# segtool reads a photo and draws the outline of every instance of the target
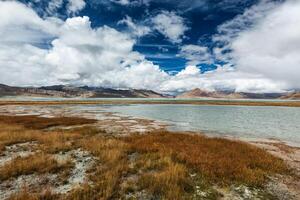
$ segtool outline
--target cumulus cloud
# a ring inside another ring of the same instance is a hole
[[[221,88],[226,89],[233,88],[237,91],[258,92],[277,92],[285,90],[300,89],[299,77],[300,71],[300,28],[300,12],[300,1],[289,0],[283,3],[268,1],[263,1],[247,10],[242,14],[231,20],[219,26],[218,33],[212,38],[216,46],[213,50],[211,57],[228,64],[225,66],[220,66],[217,70],[201,75],[200,74],[191,79],[189,78],[184,80],[173,77],[172,84],[167,84],[167,86],[181,85],[181,90],[187,87],[191,87],[214,88]],[[189,60],[191,65],[197,64],[199,60],[205,63],[203,52],[206,52],[204,48],[192,46],[188,48],[184,46],[181,51],[181,55]],[[228,66],[233,70],[229,70]]]
[[[253,28],[259,21],[264,19],[268,14],[272,10],[276,7],[281,5],[277,2],[269,0],[261,0],[259,3],[245,10],[242,14],[238,15],[234,18],[218,26],[217,30],[217,34],[212,37],[212,40],[216,46],[214,49],[214,53],[217,59],[221,60],[225,62],[232,62],[231,56],[228,52],[230,53],[231,49],[231,45],[234,39],[236,39],[243,32]]]
[[[86,5],[85,1],[83,0],[67,0],[69,1],[67,5],[67,12],[70,14],[75,14],[79,11],[83,9]]]
[[[46,20],[41,19],[35,12],[23,4],[18,3],[13,1],[6,2],[0,1],[0,42],[11,42],[15,43],[20,42],[27,43],[25,42],[32,43],[37,43],[44,39],[51,37],[57,33],[57,27],[61,20],[55,20],[51,18],[47,18]],[[10,14],[14,12],[14,15]]]
[[[177,56],[179,56],[185,58],[187,61],[188,59],[187,65],[197,65],[203,63],[208,63],[208,64],[212,63],[212,57],[210,53],[208,48],[204,46],[194,45],[184,45],[183,47],[182,45],[180,52]]]
[[[132,88],[151,89],[163,92],[185,91],[195,88],[201,88],[211,90],[224,89],[235,90],[241,92],[277,92],[299,86],[299,65],[300,45],[299,38],[300,32],[299,15],[300,3],[292,0],[286,3],[280,4],[269,10],[264,17],[258,18],[255,23],[248,29],[243,29],[228,41],[226,45],[228,49],[236,67],[224,66],[218,66],[217,70],[203,73],[193,65],[210,59],[206,47],[191,45],[182,47],[181,54],[189,60],[191,65],[175,75],[170,75],[161,70],[158,66],[145,59],[144,55],[132,50],[136,42],[135,37],[107,26],[92,28],[89,17],[75,17],[69,18],[64,21],[54,17],[48,18],[41,18],[30,8],[14,1],[0,1],[0,83],[12,85],[37,85],[70,84],[122,88]],[[173,42],[180,42],[186,30],[183,19],[177,16],[166,20],[160,25],[164,28],[158,28]],[[166,30],[165,24],[174,25],[178,28]],[[164,12],[160,14],[175,15],[171,12]],[[49,43],[48,47],[43,47],[44,42]],[[129,25],[130,18],[126,18]]]
[[[14,19],[19,16],[8,15],[7,19],[0,24],[1,30],[7,30],[1,34],[2,38],[0,41],[0,68],[1,78],[0,82],[12,85],[37,85],[68,84],[89,85],[109,87],[120,87],[124,88],[129,87],[158,89],[158,84],[165,79],[168,75],[151,62],[145,60],[144,56],[132,50],[135,40],[128,35],[106,26],[100,27],[95,29],[91,28],[91,23],[88,17],[75,17],[67,19],[65,22],[56,23],[57,20],[44,20],[34,13],[31,9],[20,3],[12,2],[0,2],[0,13],[6,17],[4,10],[12,9],[21,16],[24,15],[23,21]],[[34,33],[40,31],[35,35],[37,42],[41,42],[44,40],[39,36],[47,33],[51,39],[51,48],[47,49],[39,48],[32,43],[32,38],[23,36],[21,43],[19,37],[10,37],[11,31],[13,27],[19,27],[21,36],[25,32]],[[19,24],[12,24],[15,20]],[[27,27],[32,27],[28,31]]]
[[[170,42],[175,43],[181,43],[184,36],[184,34],[189,28],[186,26],[184,18],[183,18],[175,13],[175,12],[163,11],[151,19],[154,26],[153,28],[165,36]]]
[[[239,70],[260,74],[275,81],[284,81],[292,88],[300,88],[300,42],[300,2],[291,0],[276,8],[269,12],[267,16],[261,20],[252,28],[242,33],[231,43],[232,51],[232,56]]]
[[[171,77],[168,81],[163,82],[161,86],[161,91],[177,92],[181,92],[189,90],[196,88],[200,88],[211,91],[220,90],[232,90],[238,92],[255,92],[259,93],[278,92],[282,92],[285,90],[281,89],[287,86],[281,82],[275,82],[270,79],[267,79],[259,75],[238,71],[231,67],[225,66],[219,66],[216,70],[204,73],[200,73],[200,70],[195,66],[187,66],[184,70],[180,72],[176,75]]]

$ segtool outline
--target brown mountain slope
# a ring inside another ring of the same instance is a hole
[[[241,99],[246,97],[242,94],[238,93],[227,92],[223,92],[213,91],[213,92],[202,90],[198,88],[195,89],[184,93],[183,93],[177,96],[176,98],[220,98],[237,99]]]
[[[295,93],[290,93],[280,98],[283,99],[296,100],[300,100],[300,92],[293,92]]]

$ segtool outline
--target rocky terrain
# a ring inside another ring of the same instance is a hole
[[[50,97],[61,97],[70,98],[74,97],[89,98],[162,98],[166,96],[150,90],[127,89],[127,90],[116,89],[96,87],[90,87],[86,86],[80,87],[60,85],[55,86],[39,87],[13,87],[1,84],[0,85],[0,96],[27,96]]]
[[[205,98],[234,99],[288,99],[293,100],[300,99],[300,93],[298,92],[284,93],[246,93],[242,92],[222,91],[210,91],[202,90],[198,88],[192,90],[178,95],[177,98]]]

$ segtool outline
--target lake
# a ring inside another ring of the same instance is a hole
[[[198,131],[215,136],[230,136],[242,138],[257,139],[263,138],[266,139],[277,139],[288,142],[294,145],[300,146],[300,107],[260,106],[236,106],[224,105],[220,106],[214,105],[201,105],[179,104],[173,104],[171,103],[179,100],[177,99],[89,99],[77,98],[72,100],[90,101],[95,100],[107,101],[107,105],[100,104],[90,105],[75,105],[71,108],[76,112],[84,112],[93,110],[94,113],[102,113],[103,109],[107,112],[112,112],[124,115],[155,120],[167,123],[170,130],[179,131]],[[44,101],[66,101],[71,99],[56,98],[10,97],[0,98],[0,100]],[[119,101],[132,101],[139,100],[147,102],[150,101],[167,101],[171,104],[128,104],[122,105],[118,104]],[[205,101],[205,99],[188,99],[188,101]],[[253,101],[264,101],[268,102],[271,100],[250,100]],[[286,102],[282,100],[272,100],[276,101]],[[227,100],[231,102],[236,100]],[[63,105],[59,107],[67,107]],[[220,100],[212,100],[215,101],[222,101]],[[117,104],[113,103],[115,100]]]
[[[136,105],[113,105],[106,108],[108,111],[136,117],[152,119],[169,123],[171,130],[194,131],[200,131],[209,134],[225,136],[225,135],[237,137],[254,138],[278,139],[299,145],[300,143],[300,108],[292,107],[288,107],[238,106],[216,106],[194,105],[176,105],[172,104],[162,105],[151,105],[140,104]]]

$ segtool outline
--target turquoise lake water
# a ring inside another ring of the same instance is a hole
[[[201,131],[208,134],[223,135],[238,137],[253,138],[277,139],[300,145],[300,108],[288,107],[270,107],[236,106],[216,106],[194,105],[176,105],[172,104],[164,105],[140,105],[115,105],[107,107],[107,111],[115,112],[120,114],[144,118],[152,119],[165,122],[171,125],[170,129],[174,130],[193,131]]]
[[[103,108],[108,112],[115,112],[121,114],[135,117],[151,119],[164,122],[170,125],[169,129],[177,131],[200,131],[210,135],[239,137],[255,139],[257,138],[272,139],[277,139],[291,143],[300,146],[300,108],[294,107],[241,106],[192,105],[176,104],[138,104],[136,105],[81,105],[77,107],[83,110],[94,110],[94,112],[103,112]],[[55,98],[8,97],[4,98],[0,98],[0,100],[5,100],[9,99],[14,100],[37,101],[47,101],[58,100],[62,101],[71,99]],[[106,101],[135,100],[154,101],[156,100],[177,101],[177,99],[106,99],[101,98],[97,99],[81,99],[77,98],[72,100],[108,100]],[[189,99],[189,101],[202,101],[198,99]],[[254,101],[271,101],[269,100],[251,100]],[[282,100],[272,100],[275,101],[284,101]]]

